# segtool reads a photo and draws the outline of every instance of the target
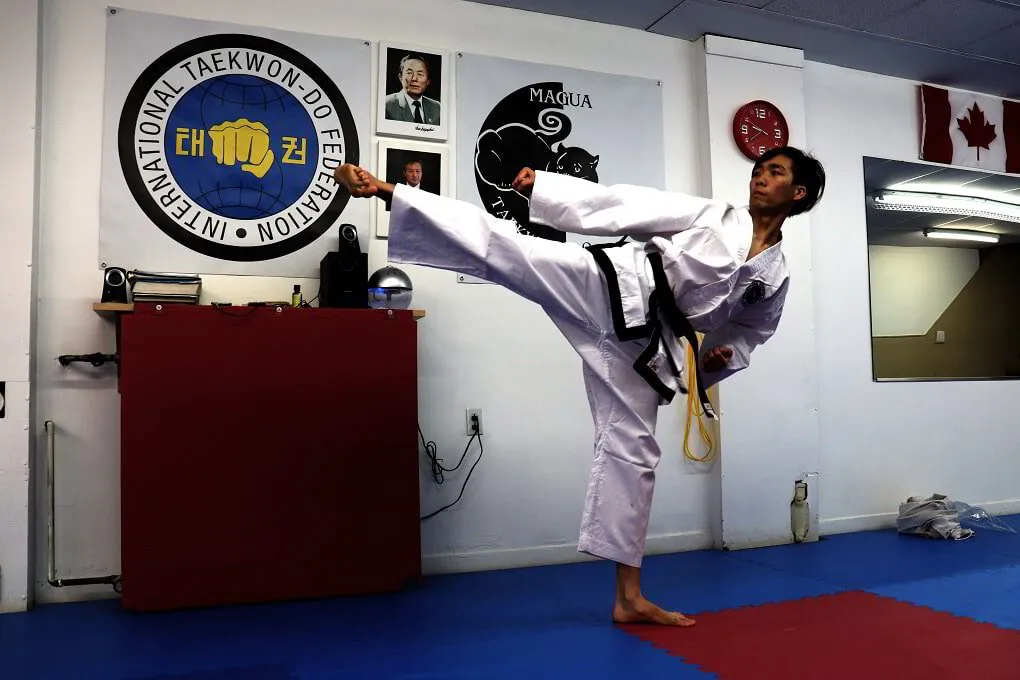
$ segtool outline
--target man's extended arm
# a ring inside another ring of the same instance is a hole
[[[568,232],[596,236],[631,236],[635,238],[671,235],[689,228],[700,218],[713,222],[721,221],[732,207],[721,201],[631,185],[617,185],[607,186],[570,176],[524,168],[512,184],[516,190],[530,198],[530,221]]]

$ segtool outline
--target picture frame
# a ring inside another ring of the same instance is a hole
[[[380,42],[377,95],[376,134],[443,142],[448,140],[449,119],[452,109],[450,97],[450,65],[453,57],[448,51],[402,43]],[[422,120],[418,123],[413,116],[419,112]],[[422,103],[417,108],[411,108],[416,101]]]
[[[410,184],[416,180],[421,190],[442,196],[450,196],[449,179],[449,149],[447,145],[419,142],[414,140],[396,139],[380,139],[377,145],[377,178],[393,184]],[[382,201],[372,201],[375,205],[376,238],[388,238],[390,205]]]

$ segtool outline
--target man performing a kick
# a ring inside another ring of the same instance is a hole
[[[469,274],[500,285],[540,305],[582,359],[582,371],[596,431],[593,464],[584,508],[578,550],[617,563],[613,621],[691,626],[694,619],[661,608],[644,598],[639,584],[656,466],[662,454],[654,436],[658,407],[671,401],[677,391],[684,392],[682,337],[698,354],[697,389],[708,416],[716,417],[706,394],[707,388],[749,365],[751,351],[775,334],[790,280],[781,244],[784,219],[810,211],[824,191],[825,177],[822,165],[796,148],[784,147],[764,153],[752,168],[748,207],[735,207],[721,201],[627,185],[605,186],[577,178],[525,168],[518,173],[512,188],[530,199],[530,221],[566,231],[590,236],[631,237],[637,241],[585,247],[518,234],[514,222],[498,219],[471,204],[382,182],[357,166],[346,164],[335,170],[336,180],[354,196],[391,200],[388,260]]]

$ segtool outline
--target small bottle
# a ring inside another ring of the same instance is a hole
[[[296,283],[293,288],[291,303],[292,307],[299,307],[303,304],[303,299],[301,291],[301,286]]]
[[[809,504],[807,503],[808,489],[806,481],[800,480],[795,482],[795,488],[794,497],[791,503],[791,525],[794,541],[797,543],[803,542],[807,536],[810,527]]]

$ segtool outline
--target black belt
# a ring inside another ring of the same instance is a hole
[[[662,313],[671,330],[678,336],[684,337],[692,348],[695,359],[694,363],[698,395],[707,417],[716,419],[716,413],[706,392],[700,366],[699,343],[696,332],[686,315],[678,307],[673,296],[663,267],[660,253],[653,251],[646,254],[653,272],[655,288],[649,299],[649,305],[652,310],[658,308]],[[654,323],[653,336],[662,337],[657,316],[653,314]],[[667,354],[672,362],[672,356],[667,350]]]
[[[700,367],[699,344],[696,332],[684,313],[680,310],[672,296],[660,254],[654,251],[647,254],[654,276],[655,290],[651,293],[648,303],[652,313],[648,322],[637,327],[627,327],[624,317],[618,281],[614,267],[604,251],[608,248],[619,247],[626,241],[626,237],[617,242],[597,245],[585,244],[585,248],[591,252],[603,275],[608,287],[612,317],[617,336],[622,340],[633,340],[650,338],[650,342],[635,362],[634,368],[669,404],[676,392],[664,384],[649,366],[650,361],[657,351],[662,339],[661,322],[655,310],[660,310],[671,330],[679,337],[684,337],[694,350],[696,383],[699,399],[707,416],[713,419],[717,416],[705,390]],[[674,362],[672,353],[665,351],[675,375],[680,376],[681,372]]]

